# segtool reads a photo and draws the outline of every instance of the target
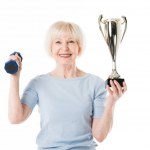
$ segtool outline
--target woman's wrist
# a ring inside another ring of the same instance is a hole
[[[113,107],[114,107],[116,103],[116,102],[112,97],[108,96],[106,100],[105,108],[106,107],[110,107],[108,108]]]
[[[17,83],[19,83],[20,75],[10,75],[10,81],[12,84]]]

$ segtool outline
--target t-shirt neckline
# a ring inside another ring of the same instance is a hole
[[[49,73],[47,73],[46,76],[49,76],[47,77],[51,78],[55,80],[64,81],[68,81],[81,80],[87,78],[90,74],[91,73],[86,73],[84,76],[71,78],[62,78],[64,77],[60,78],[62,77],[57,77],[52,75]]]

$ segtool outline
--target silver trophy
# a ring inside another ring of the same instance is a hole
[[[126,31],[127,27],[127,20],[125,16],[123,16],[120,18],[103,19],[103,17],[101,14],[98,19],[99,27],[102,34],[107,44],[110,51],[111,56],[112,60],[112,72],[109,76],[106,82],[107,82],[108,85],[111,86],[110,84],[110,80],[116,80],[122,87],[123,85],[124,79],[120,78],[120,76],[117,71],[116,68],[116,56],[118,49],[119,46],[122,41]],[[121,29],[124,27],[124,30]]]

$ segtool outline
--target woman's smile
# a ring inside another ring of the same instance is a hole
[[[72,54],[57,54],[62,58],[70,58]]]

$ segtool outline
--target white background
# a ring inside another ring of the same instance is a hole
[[[53,69],[54,63],[52,59],[47,56],[44,46],[45,35],[49,27],[53,22],[61,20],[76,22],[82,29],[86,39],[86,45],[84,54],[78,61],[78,66],[85,71],[98,75],[105,79],[107,78],[111,71],[111,58],[106,44],[98,27],[98,18],[101,13],[106,17],[119,17],[123,15],[127,17],[128,23],[127,31],[118,51],[117,58],[117,70],[126,81],[128,85],[128,92],[120,99],[116,105],[114,117],[114,125],[112,130],[105,141],[99,145],[98,150],[150,150],[150,102],[149,95],[150,73],[149,69],[150,61],[150,36],[150,5],[148,4],[148,0],[101,0],[0,0],[0,150],[27,150],[35,150],[36,146],[35,142],[36,136],[39,130],[39,119],[38,108],[36,107],[29,119],[22,124],[18,125],[13,125],[9,123],[7,115],[8,107],[9,75],[4,70],[4,62],[8,59],[8,55],[14,51],[20,51],[23,56],[23,66],[20,83],[20,94],[30,79],[39,74],[46,73]]]

